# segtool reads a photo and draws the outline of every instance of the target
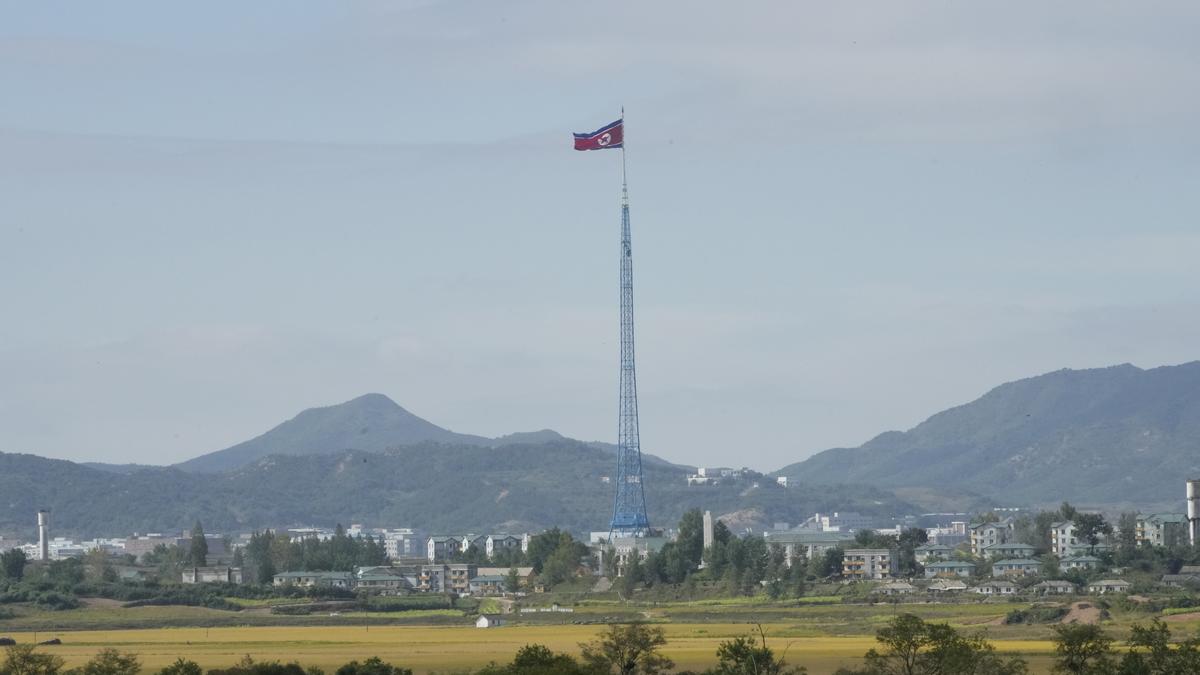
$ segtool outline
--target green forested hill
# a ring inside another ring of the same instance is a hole
[[[973,402],[939,413],[907,432],[886,432],[860,447],[831,449],[775,472],[813,482],[860,482],[883,486],[959,487],[1009,503],[1056,503],[1065,499],[1097,504],[1139,503],[1158,504],[1176,502],[1182,510],[1185,478],[1200,477],[1200,361],[1145,370],[1127,364],[1101,369],[1059,371],[1002,385]]]
[[[28,455],[0,454],[0,532],[32,536],[37,508],[51,508],[54,531],[61,534],[123,535],[136,531],[178,531],[201,519],[209,531],[230,531],[275,526],[361,522],[373,526],[413,526],[429,531],[535,530],[556,525],[578,532],[605,528],[612,509],[612,487],[599,479],[613,472],[613,453],[581,442],[563,440],[549,443],[482,447],[425,443],[382,452],[344,451],[332,454],[274,455],[237,470],[216,474],[187,472],[172,468],[141,469],[121,474]],[[648,507],[653,524],[673,525],[687,508],[700,507],[721,514],[744,510],[760,522],[797,522],[819,510],[854,510],[882,515],[915,510],[882,490],[833,486],[781,488],[768,479],[754,489],[749,481],[719,486],[685,486],[683,468],[650,461],[645,466]]]

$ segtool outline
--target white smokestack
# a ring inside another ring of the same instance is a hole
[[[1192,546],[1196,546],[1200,535],[1200,480],[1187,480],[1186,496],[1187,494],[1187,509],[1189,541]]]
[[[49,535],[48,531],[49,523],[49,511],[41,509],[38,513],[39,544],[40,558],[44,561],[49,561]]]

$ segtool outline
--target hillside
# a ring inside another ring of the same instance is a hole
[[[962,488],[1008,503],[1054,503],[1065,499],[1096,504],[1177,502],[1183,508],[1184,479],[1200,474],[1200,361],[1145,370],[1127,364],[1102,369],[1064,370],[1001,385],[973,402],[938,413],[907,432],[889,431],[856,448],[833,448],[775,473],[814,483],[837,481],[895,487]]]
[[[394,447],[429,441],[467,445],[490,445],[491,439],[449,431],[412,414],[382,394],[367,394],[341,404],[304,410],[293,418],[256,437],[225,449],[200,456],[176,465],[184,471],[219,472],[240,468],[269,455],[295,455],[336,452],[348,449],[379,451]]]
[[[33,535],[36,509],[50,508],[55,534],[123,535],[136,531],[178,531],[201,519],[210,531],[242,531],[270,526],[317,525],[357,522],[381,526],[413,526],[429,531],[537,530],[556,525],[580,532],[603,528],[612,511],[612,487],[599,479],[613,472],[613,454],[585,443],[562,441],[532,445],[512,444],[497,448],[426,443],[382,452],[344,451],[333,454],[276,455],[224,474],[189,473],[175,468],[156,468],[117,473],[29,455],[0,454],[0,534]],[[652,523],[672,525],[687,508],[702,507],[719,514],[735,512],[760,523],[797,522],[817,511],[854,510],[881,515],[913,511],[911,506],[880,490],[834,486],[782,488],[767,480],[758,489],[746,484],[688,488],[679,469],[658,462],[645,466],[647,497]]]

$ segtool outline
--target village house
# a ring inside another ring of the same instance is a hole
[[[971,589],[974,592],[986,595],[1011,595],[1017,593],[1018,587],[1011,582],[1003,581],[995,581],[982,584]]]
[[[844,550],[842,576],[849,580],[883,580],[892,578],[897,570],[897,563],[892,551],[888,549],[848,549]]]
[[[914,555],[917,562],[923,565],[930,562],[949,559],[953,556],[955,549],[949,545],[941,544],[924,544],[914,549]]]
[[[185,584],[214,583],[242,584],[242,569],[225,566],[223,567],[194,567],[183,569],[181,582]]]
[[[927,586],[928,592],[936,595],[966,591],[968,588],[967,584],[961,581],[953,579],[936,579]]]
[[[945,577],[970,577],[974,572],[976,565],[962,561],[955,561],[954,560],[931,563],[924,566],[924,574],[926,578]]]
[[[873,593],[891,596],[900,595],[906,595],[914,593],[917,589],[912,585],[906,582],[900,581],[892,581],[881,585],[872,590]]]
[[[1033,588],[1043,595],[1047,595],[1070,594],[1075,592],[1074,584],[1068,581],[1062,580],[1047,580],[1036,584]]]
[[[506,583],[507,577],[500,575],[478,575],[470,580],[469,585],[471,594],[476,595],[501,595],[506,592]]]
[[[1166,574],[1161,577],[1161,584],[1164,586],[1178,588],[1195,588],[1200,587],[1200,575],[1190,574]]]
[[[1040,562],[1032,559],[1022,558],[999,560],[993,563],[992,568],[992,577],[1017,576],[1023,576],[1033,574],[1037,574],[1040,568]]]
[[[983,548],[983,557],[988,558],[1033,558],[1035,551],[1035,547],[1027,544],[1016,542],[1006,542],[1004,543],[991,545]]]
[[[493,628],[503,625],[503,620],[498,615],[482,615],[475,621],[475,626],[478,628]]]
[[[534,577],[533,567],[529,566],[521,566],[512,568],[506,567],[484,567],[482,566],[477,568],[477,576],[502,576],[506,578],[511,570],[515,569],[517,573],[519,588],[523,590],[529,588],[532,584]]]
[[[1063,558],[1059,564],[1061,570],[1083,570],[1094,569],[1100,565],[1101,560],[1095,556],[1083,555],[1076,555]]]
[[[1092,594],[1102,594],[1127,593],[1132,584],[1121,579],[1106,579],[1092,582],[1088,586],[1088,592]]]
[[[413,577],[406,575],[402,568],[388,566],[370,566],[366,567],[356,567],[354,573],[356,588],[374,593],[394,595],[411,592],[415,586]]]
[[[273,579],[273,585],[278,586],[292,585],[302,587],[311,587],[324,586],[349,589],[354,587],[354,578],[352,573],[348,572],[311,571],[293,571],[276,574]]]

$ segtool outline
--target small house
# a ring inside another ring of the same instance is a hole
[[[1092,594],[1102,594],[1127,593],[1131,587],[1131,583],[1118,579],[1106,579],[1093,582],[1088,585],[1088,592]]]
[[[502,619],[498,616],[494,615],[480,615],[474,624],[478,628],[492,628],[501,626],[503,623]]]

